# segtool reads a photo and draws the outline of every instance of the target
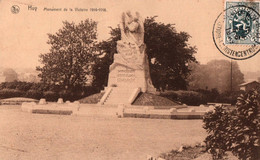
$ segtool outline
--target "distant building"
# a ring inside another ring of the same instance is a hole
[[[260,83],[256,81],[251,81],[249,82],[243,83],[239,85],[240,89],[241,90],[246,91],[246,92],[253,89],[260,87]]]

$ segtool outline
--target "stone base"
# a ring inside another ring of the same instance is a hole
[[[33,102],[29,103],[23,103],[21,107],[22,111],[33,113],[44,114],[55,114],[70,115],[79,110],[79,103],[64,103],[60,104],[56,103],[38,104],[37,104]]]
[[[204,115],[208,112],[213,110],[207,107],[192,107],[190,108],[185,107],[184,110],[182,107],[176,106],[175,107],[177,108],[165,109],[155,109],[152,107],[144,107],[140,106],[136,107],[131,107],[124,105],[119,105],[118,108],[117,112],[118,118],[128,117],[129,118],[142,118],[161,119],[203,119]],[[186,110],[185,108],[186,108],[188,109]]]

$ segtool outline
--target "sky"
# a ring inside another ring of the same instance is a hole
[[[165,23],[175,24],[177,31],[185,31],[193,37],[188,41],[191,46],[196,46],[198,50],[195,56],[198,61],[203,64],[215,59],[221,59],[230,60],[219,52],[213,42],[212,33],[213,25],[217,17],[224,9],[224,0],[219,0],[215,1],[209,0],[119,0],[65,0],[12,0],[0,0],[0,67],[19,68],[35,68],[39,64],[39,55],[42,53],[47,53],[50,47],[47,43],[48,38],[47,33],[55,34],[62,26],[62,21],[68,21],[77,23],[88,18],[90,18],[98,22],[98,40],[106,40],[109,36],[109,26],[116,27],[120,20],[120,16],[122,12],[127,10],[138,11],[144,18],[148,16],[158,16],[157,21]],[[260,53],[249,59],[241,61],[237,61],[242,71],[255,71],[260,70]],[[14,4],[20,7],[19,13],[15,14],[11,13],[11,8]],[[97,8],[106,9],[106,12],[100,11],[92,12],[89,8]],[[61,8],[62,11],[47,11],[43,8]],[[75,11],[75,8],[89,9],[87,11]],[[63,11],[65,7],[69,11]],[[74,11],[69,10],[71,7]],[[35,7],[37,8],[35,12]]]

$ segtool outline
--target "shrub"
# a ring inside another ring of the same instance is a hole
[[[229,103],[233,105],[235,105],[237,100],[237,97],[240,96],[240,95],[246,93],[243,91],[236,91],[232,92],[226,92],[222,93],[217,96],[214,97],[214,102],[223,103]]]
[[[214,89],[208,90],[200,89],[195,91],[198,92],[202,94],[204,98],[204,103],[213,102],[220,102],[215,99],[218,98],[220,95],[217,89],[213,88]]]
[[[43,92],[44,91],[48,91],[49,89],[49,85],[47,85],[43,83],[33,83],[33,84],[30,89],[31,90],[35,90]]]
[[[21,97],[25,96],[25,92],[15,89],[3,89],[1,90],[0,91],[0,99],[8,98],[15,97]]]
[[[206,103],[204,100],[204,96],[201,94],[197,92],[191,91],[177,91],[179,101],[180,101],[188,105],[198,105]]]
[[[168,91],[160,93],[160,97],[161,96],[165,97],[174,101],[178,101],[184,103],[188,105],[198,105],[206,103],[205,99],[203,94],[193,91],[185,91],[179,90],[181,91]]]
[[[16,82],[6,82],[0,83],[0,98],[4,98],[19,97],[23,96],[24,97],[32,98],[36,99],[45,98],[50,101],[55,101],[59,98],[63,98],[65,102],[67,100],[68,100],[72,101],[77,100],[82,98],[93,94],[99,92],[96,88],[97,87],[89,86],[76,86],[71,90],[64,90],[63,86],[40,83],[23,82],[19,82],[15,81]]]
[[[13,83],[15,86],[16,84],[16,89],[19,90],[23,91],[27,91],[32,87],[33,83],[25,82],[10,82]]]
[[[177,95],[176,91],[164,91],[166,92],[162,92],[161,91],[160,96],[165,97],[172,100],[177,100],[178,98],[178,93]]]
[[[31,88],[34,83],[26,82],[15,81],[11,82],[4,82],[0,84],[0,89],[16,89],[22,91],[27,91]]]
[[[244,95],[242,95],[237,98],[236,109],[232,110],[228,110],[222,106],[217,106],[213,112],[209,112],[205,115],[203,120],[205,128],[209,135],[205,138],[206,146],[207,150],[212,154],[213,159],[218,159],[223,157],[226,151],[230,151],[236,156],[240,159],[247,160],[245,159],[254,160],[260,158],[258,154],[259,150],[259,143],[260,125],[258,117],[259,104],[260,100],[259,91],[252,91]]]
[[[63,90],[58,93],[59,97],[59,98],[63,98],[64,101],[70,100],[68,101],[75,101],[73,100],[78,99],[81,97],[75,92],[71,92],[64,90]]]
[[[16,82],[17,81],[13,82],[5,82],[1,83],[0,88],[1,89],[16,89],[16,83],[15,85]]]
[[[29,90],[27,91],[25,96],[28,98],[39,99],[41,99],[43,95],[41,91],[33,90]]]
[[[43,97],[48,101],[57,101],[59,97],[59,94],[55,92],[51,91],[46,91],[44,92],[43,93]]]

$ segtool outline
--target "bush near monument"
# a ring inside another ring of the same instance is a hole
[[[43,97],[43,93],[39,91],[30,89],[30,90],[27,91],[25,95],[25,97],[29,98],[40,99]]]
[[[230,151],[240,159],[244,160],[248,159],[251,160],[255,160],[260,158],[260,136],[259,138],[260,132],[259,112],[260,104],[260,90],[255,90],[243,95],[242,95],[237,98],[236,108],[233,110],[229,110],[222,106],[216,107],[214,111],[206,114],[203,119],[204,125],[203,127],[205,128],[209,135],[205,138],[206,146],[207,150],[212,154],[212,158],[215,159],[223,158],[226,151]]]
[[[168,91],[162,92],[161,91],[160,96],[165,97],[171,100],[176,101],[183,103],[187,105],[190,105],[197,106],[201,104],[205,104],[208,102],[205,99],[205,95],[204,95],[201,93],[193,91],[188,91],[180,90],[178,91]]]
[[[243,93],[243,91],[239,91],[230,93],[231,92],[219,93],[216,89],[208,90],[203,90],[199,89],[201,90],[189,91],[182,90],[176,91],[171,91],[167,90],[163,92],[160,92],[159,96],[161,96],[169,99],[173,101],[177,101],[182,103],[185,104],[193,106],[198,106],[202,104],[213,103],[228,103],[234,105],[235,105],[237,97],[242,93]]]

